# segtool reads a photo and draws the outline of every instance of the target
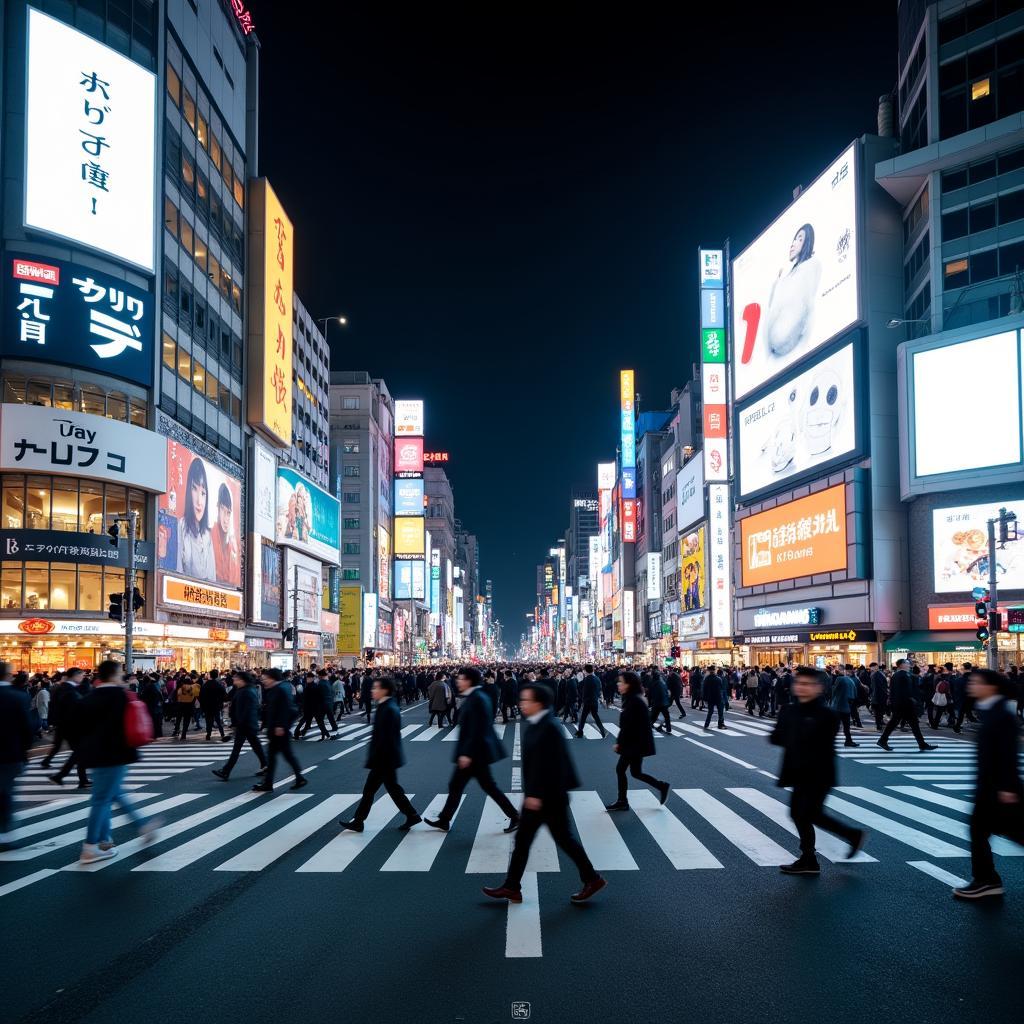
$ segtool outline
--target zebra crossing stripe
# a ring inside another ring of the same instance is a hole
[[[888,787],[897,792],[959,811],[968,815],[973,812],[974,805],[970,802],[932,792],[921,787],[909,786],[894,786]]]
[[[952,887],[959,888],[968,885],[967,880],[944,870],[926,861],[907,861],[908,865]]]
[[[526,871],[521,883],[522,904],[508,904],[505,958],[537,958],[543,955],[540,923],[538,881],[536,873]]]
[[[423,728],[423,723],[419,723],[404,727],[400,734],[403,738]]]
[[[886,817],[835,796],[829,796],[826,800],[826,807],[885,835],[934,857],[965,857],[969,855],[969,851],[936,838],[928,834],[893,821]]]
[[[443,733],[444,727],[429,725],[424,731],[412,738],[412,741],[426,742],[435,738]]]
[[[643,790],[631,791],[630,802],[635,814],[677,870],[724,867],[668,809],[660,805],[654,794]]]
[[[491,798],[487,796],[465,871],[465,873],[503,874],[507,869],[512,849],[513,835],[507,835],[502,831],[508,823],[508,818],[504,812]],[[534,872],[541,871],[560,871],[554,840],[545,826],[538,831],[531,849],[526,870]],[[510,793],[509,797],[515,805],[519,795]]]
[[[608,813],[598,793],[593,791],[571,791],[570,796],[570,807],[577,831],[588,856],[597,871],[616,870],[638,870],[638,866]]]
[[[329,822],[359,799],[359,794],[334,794],[262,840],[214,868],[218,871],[255,871],[264,869]]]
[[[22,877],[4,885],[0,886],[0,897],[5,896],[56,873],[56,869],[42,869],[31,874]]]
[[[613,723],[605,722],[604,724],[607,732],[615,739],[619,736],[619,726]]]
[[[282,794],[244,814],[193,839],[133,868],[135,872],[177,871],[189,865],[247,833],[308,798],[302,794]]]
[[[335,873],[344,871],[358,855],[396,815],[398,811],[390,796],[383,796],[374,803],[364,823],[364,830],[361,834],[345,830],[336,836],[319,851],[296,869],[300,873]],[[414,794],[407,794],[411,799]]]
[[[766,816],[784,830],[794,836],[798,836],[798,831],[791,819],[788,809],[784,803],[757,789],[743,787],[729,789],[728,791]],[[847,861],[848,844],[816,827],[816,851],[831,862]],[[854,857],[849,859],[849,863],[878,863],[875,858],[862,851]]]
[[[701,789],[675,789],[675,793],[756,864],[760,866],[778,865],[786,862],[790,853],[747,822],[727,806]]]
[[[499,738],[503,738],[508,723],[499,723],[494,725],[496,733]]]
[[[54,830],[71,823],[87,819],[90,813],[90,808],[86,807],[60,814],[35,823],[17,828],[7,833],[7,842],[15,842],[45,832]],[[154,798],[156,794],[133,794],[126,794],[126,800],[133,804],[139,804]]]
[[[57,797],[34,808],[16,811],[12,815],[13,821],[21,821],[89,800],[88,794],[63,798]],[[47,798],[31,796],[21,798],[24,800],[43,800]]]
[[[459,727],[455,726],[448,734],[443,737],[443,742],[452,742],[457,741],[460,731]]]
[[[406,834],[380,870],[390,872],[424,872],[430,870],[448,834],[424,824],[415,826]],[[422,817],[434,819],[438,816],[447,799],[447,794],[438,794],[422,813]],[[463,794],[451,820],[454,822],[466,798]]]

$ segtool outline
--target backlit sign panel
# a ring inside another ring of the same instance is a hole
[[[424,516],[424,480],[420,478],[396,478],[394,482],[394,507],[393,511],[395,516]]]
[[[396,435],[422,436],[424,432],[424,402],[420,400],[413,400],[401,399],[395,401],[395,431]]]
[[[998,518],[1000,507],[1017,514],[1019,524],[1024,522],[1024,499],[938,509],[933,510],[934,580],[936,593],[959,593],[967,595],[977,586],[987,587],[989,582],[988,537],[988,520]],[[996,549],[996,576],[999,590],[1024,590],[1024,529],[1018,528],[1018,538]]]
[[[704,517],[704,460],[698,456],[690,460],[676,475],[676,489],[677,509],[676,524],[678,530],[682,530]]]
[[[400,477],[412,475],[417,476],[422,474],[424,465],[423,454],[423,437],[401,436],[394,439],[394,464],[396,476]]]
[[[393,522],[394,532],[394,553],[396,559],[423,559],[425,552],[425,520],[421,517],[414,517],[409,516],[395,518]],[[398,569],[396,564],[396,574]]]
[[[621,370],[620,375],[620,445],[623,482],[623,498],[632,499],[636,497],[635,477],[636,455],[635,432],[635,387],[633,370]]]

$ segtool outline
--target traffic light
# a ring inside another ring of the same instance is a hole
[[[110,595],[109,599],[108,618],[119,622],[123,622],[124,599],[124,593],[118,592]]]
[[[984,642],[990,639],[989,618],[988,594],[986,593],[983,599],[977,600],[975,605],[976,619],[976,636],[979,641]]]
[[[673,645],[671,648],[671,656],[673,659],[677,659],[681,657],[681,647],[678,645]]]
[[[133,587],[132,604],[133,611],[139,611],[145,604],[145,599],[137,587]]]
[[[285,643],[290,643],[294,641],[295,637],[295,631],[294,627],[288,627],[284,630],[283,639]]]
[[[118,523],[114,522],[108,529],[106,532],[110,538],[112,544],[116,547],[119,542],[120,529]]]

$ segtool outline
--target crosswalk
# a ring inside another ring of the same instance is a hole
[[[317,794],[278,792],[270,796],[249,792],[222,799],[212,793],[186,792],[167,797],[143,790],[128,797],[139,816],[164,820],[153,841],[128,837],[130,819],[122,809],[111,821],[120,856],[85,866],[66,859],[84,839],[87,804],[19,810],[10,839],[16,848],[0,853],[0,865],[42,862],[46,866],[20,878],[0,879],[0,896],[20,890],[60,871],[90,873],[119,866],[137,873],[171,873],[194,869],[233,873],[265,871],[279,866],[299,874],[340,874],[358,863],[383,873],[427,873],[440,867],[475,875],[501,875],[507,866],[514,839],[502,831],[508,820],[491,798],[464,797],[447,834],[420,824],[404,834],[396,829],[403,817],[387,795],[374,802],[362,833],[339,831],[337,821],[359,801],[359,793]],[[599,872],[634,871],[669,866],[678,871],[720,870],[737,862],[772,869],[794,857],[795,832],[783,794],[740,785],[714,792],[698,787],[675,788],[664,807],[647,787],[629,790],[630,811],[612,815],[605,810],[605,798],[595,791],[572,792],[570,814],[581,841]],[[936,860],[969,858],[969,801],[919,786],[899,785],[876,788],[840,785],[827,800],[830,811],[872,831],[870,846],[849,861],[854,866],[923,855]],[[527,872],[558,872],[563,868],[551,835],[542,828],[531,851]],[[829,862],[847,861],[848,847],[833,836],[819,832],[819,852]],[[1024,857],[1024,848],[999,838],[992,843],[997,857]],[[446,793],[413,801],[429,815],[439,812]]]

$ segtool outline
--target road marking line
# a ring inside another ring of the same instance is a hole
[[[570,795],[570,807],[580,840],[597,871],[612,870],[638,870],[638,866],[613,822],[597,791],[572,791]]]
[[[906,863],[910,866],[918,870],[935,878],[939,881],[957,888],[963,887],[969,884],[967,880],[946,871],[926,861],[912,861]]]
[[[413,827],[403,838],[380,870],[388,872],[425,872],[430,870],[448,834],[425,824],[420,824]],[[436,819],[447,799],[447,794],[438,794],[422,813],[422,817]],[[450,821],[454,821],[465,800],[464,794]]]
[[[520,723],[517,722],[515,726],[514,735],[512,759],[513,761],[517,761],[521,760],[521,740]]]
[[[360,833],[345,830],[336,836],[319,851],[296,869],[297,873],[336,873],[344,871],[378,834],[399,812],[389,795],[376,800],[364,822],[364,831]],[[411,800],[414,794],[407,794]]]
[[[443,742],[456,742],[459,736],[460,730],[459,726],[456,725],[448,734],[443,737]]]
[[[754,770],[758,770],[756,765],[751,764],[725,752],[688,738],[684,741],[691,743],[725,758],[746,768]]]
[[[90,808],[86,807],[55,816],[47,819],[17,828],[7,833],[7,841],[11,843],[39,834],[56,829],[68,824],[87,819],[90,813]],[[127,801],[133,805],[142,803],[153,798],[158,794],[144,794],[132,793],[126,795]]]
[[[503,738],[508,723],[500,723],[494,725],[495,730],[498,737]]]
[[[47,801],[38,806],[30,809],[15,811],[12,816],[14,821],[19,821],[45,814],[79,803],[89,800],[89,795],[78,795],[61,798],[57,797],[51,799],[43,796],[24,796],[19,799],[23,801]]]
[[[701,789],[677,789],[673,791],[758,866],[777,866],[786,862],[789,852],[747,822],[727,806]]]
[[[507,815],[489,796],[485,802],[467,864],[465,873],[503,873],[507,870],[515,834],[505,834],[503,830],[509,821]],[[560,871],[555,844],[546,826],[542,826],[537,833],[531,848],[526,871]],[[509,794],[509,798],[516,803],[517,794]]]
[[[723,866],[670,811],[660,805],[653,793],[638,790],[631,793],[631,808],[676,869],[723,868]]]
[[[970,782],[974,779],[974,775],[961,773],[955,774],[931,774],[909,773],[905,775],[909,780],[918,781],[947,782]],[[972,785],[968,788],[975,788]]]
[[[613,739],[618,737],[620,730],[618,725],[606,722],[604,724],[607,732],[610,733]]]
[[[538,958],[543,956],[540,922],[538,880],[535,872],[526,872],[521,883],[523,901],[519,904],[509,903],[507,913],[505,958]]]
[[[438,726],[428,726],[424,731],[413,737],[412,742],[425,742],[433,739],[442,734],[446,727]]]
[[[400,734],[403,738],[423,728],[424,722],[407,726],[402,729]]]
[[[877,813],[836,797],[828,796],[825,803],[826,807],[892,838],[932,856],[941,857],[965,857],[969,855],[968,850],[948,843],[918,830],[905,826]]]
[[[0,897],[8,895],[51,875],[57,873],[57,869],[42,869],[40,870],[4,885],[0,887]]]
[[[328,758],[328,760],[333,761],[350,754],[366,746],[371,741],[365,740],[343,751]],[[420,738],[421,737],[413,737],[413,740]]]

